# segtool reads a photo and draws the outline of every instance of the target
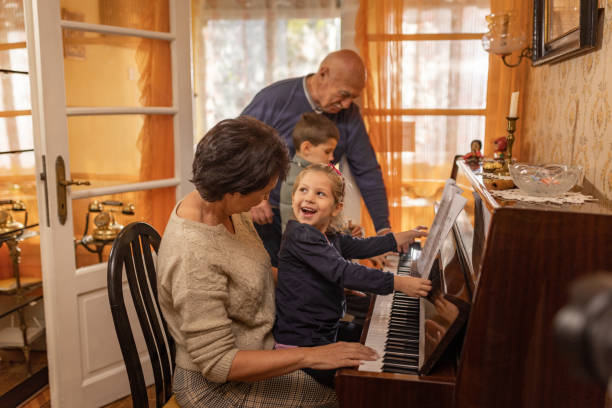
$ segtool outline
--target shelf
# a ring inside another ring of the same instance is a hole
[[[7,241],[15,240],[19,242],[24,240],[38,235],[40,233],[37,231],[26,231],[32,228],[38,227],[39,223],[34,223],[36,224],[31,224],[24,227],[8,231],[0,234],[0,244]]]
[[[0,73],[11,74],[16,74],[29,75],[29,72],[25,71],[18,70],[6,69],[0,68]]]
[[[5,151],[0,151],[0,155],[7,154],[16,154],[30,152],[34,152],[34,149],[25,149],[21,150],[17,150]]]
[[[16,279],[13,277],[5,279],[0,279],[0,295],[10,294],[14,294],[17,290],[17,286]],[[20,281],[21,287],[25,290],[32,290],[36,287],[42,284],[41,278],[35,277],[20,277]]]
[[[14,294],[12,295],[0,295],[0,318],[8,315],[18,310],[27,306],[32,302],[38,301],[43,298],[43,294],[42,287],[40,287],[30,290],[24,290],[23,294],[19,295]]]

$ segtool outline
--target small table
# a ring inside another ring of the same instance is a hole
[[[29,291],[25,291],[21,294],[16,296],[0,296],[0,318],[4,317],[21,309],[27,306],[31,303],[43,299],[43,294],[42,287],[38,287]]]

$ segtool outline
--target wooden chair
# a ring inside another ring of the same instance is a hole
[[[125,270],[133,302],[147,347],[153,371],[155,384],[156,407],[178,407],[171,391],[175,349],[174,342],[168,331],[166,323],[160,311],[157,293],[157,277],[151,247],[157,254],[161,238],[152,226],[142,222],[134,222],[125,227],[117,237],[110,252],[107,272],[109,301],[117,336],[125,363],[130,385],[133,406],[137,408],[149,406],[147,392],[143,372],[127,312],[123,295],[123,271]]]

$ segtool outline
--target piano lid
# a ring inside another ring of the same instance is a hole
[[[472,274],[464,272],[464,268],[453,233],[451,232],[446,236],[430,273],[430,279],[432,283],[432,289],[428,296],[421,301],[420,335],[420,349],[419,374],[424,375],[429,374],[434,366],[438,362],[465,324],[469,314],[471,299],[470,285],[465,280],[470,278]]]

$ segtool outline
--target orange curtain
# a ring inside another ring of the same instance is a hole
[[[402,17],[404,0],[390,0],[382,2],[375,0],[362,0],[357,14],[355,42],[366,66],[367,78],[366,87],[362,95],[362,110],[364,119],[371,141],[380,163],[389,201],[390,221],[392,229],[398,230],[401,226],[402,208],[401,204],[402,170],[401,154],[403,137],[399,137],[405,127],[401,121],[401,117],[382,113],[383,110],[402,108],[402,95],[400,83],[402,75],[402,65],[397,63],[402,60],[402,43],[397,41],[368,41],[368,35],[401,33]],[[375,233],[364,207],[362,223],[366,228],[366,232],[369,236]]]
[[[521,118],[522,107],[525,106],[527,76],[529,71],[530,61],[523,60],[519,67],[511,68],[504,65],[500,56],[492,54],[489,57],[489,66],[487,92],[485,138],[484,154],[491,157],[495,148],[493,141],[499,137],[506,135],[506,119],[509,109],[511,94],[515,91],[520,91],[518,114]],[[527,0],[512,1],[508,0],[491,0],[491,13],[514,11],[519,25],[522,27],[528,39],[532,39],[533,1]],[[513,156],[520,159],[520,150],[522,121],[518,120],[516,124],[516,140],[513,146]],[[511,63],[517,62],[519,50],[514,55],[506,59]],[[532,41],[527,41],[529,47]]]
[[[138,146],[141,153],[141,161],[140,176],[141,180],[162,179],[174,176],[174,154],[168,154],[174,151],[173,118],[168,115],[147,115],[138,138]],[[167,80],[172,74],[170,70],[170,48],[158,40],[142,39],[137,51],[136,56],[140,73],[139,84],[141,93],[140,101],[143,106],[166,106],[172,99],[172,82]],[[162,234],[175,201],[175,188],[165,188],[148,191],[136,206],[142,214],[147,214],[145,221],[150,223]],[[153,30],[168,31],[169,17],[169,4],[167,0],[144,1],[139,12],[144,26],[149,27]]]

